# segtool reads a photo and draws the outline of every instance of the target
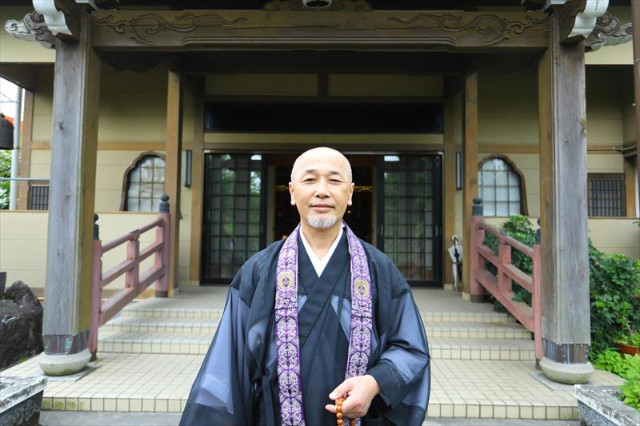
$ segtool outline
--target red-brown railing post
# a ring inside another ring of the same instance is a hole
[[[543,356],[542,333],[542,322],[541,307],[542,303],[541,292],[541,248],[540,244],[535,244],[533,248],[534,252],[533,259],[532,282],[533,289],[532,300],[532,309],[534,324],[534,338],[535,356],[537,361],[541,360]]]
[[[156,241],[162,241],[163,247],[161,251],[155,254],[155,265],[162,268],[164,271],[162,277],[154,284],[155,293],[155,297],[168,297],[169,283],[169,268],[171,241],[169,203],[169,198],[165,193],[161,198],[158,217],[163,220],[163,226],[158,228],[156,232]]]
[[[506,266],[511,264],[511,246],[500,241],[498,248],[499,263],[497,280],[498,278],[498,289],[500,293],[506,297],[512,292],[512,281],[510,277],[505,273]]]
[[[92,356],[91,360],[95,360],[97,356],[98,330],[100,323],[100,314],[102,298],[102,259],[102,244],[99,235],[99,226],[97,223],[99,216],[95,213],[94,218],[93,253],[93,265],[92,282],[91,305],[90,330],[88,342],[88,346]]]
[[[131,260],[136,261],[131,269],[125,273],[125,287],[129,288],[133,288],[138,287],[139,279],[139,273],[140,267],[138,260],[140,252],[139,247],[139,240],[140,234],[134,231],[131,235],[130,239],[127,245],[127,260]]]
[[[472,210],[470,239],[471,239],[468,250],[470,250],[470,273],[469,275],[471,280],[470,287],[471,301],[481,301],[485,293],[484,289],[477,279],[476,274],[478,270],[484,269],[484,262],[478,251],[484,240],[484,231],[477,226],[483,221],[483,213],[482,200],[479,198],[473,198],[474,205]]]

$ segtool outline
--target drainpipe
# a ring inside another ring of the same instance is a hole
[[[21,124],[22,100],[22,95],[23,91],[20,86],[16,85],[14,124],[14,148],[12,151],[11,174],[9,205],[9,210],[15,210],[18,193],[18,182],[13,179],[18,177],[19,164]]]
[[[634,58],[633,62],[634,78],[635,107],[636,129],[636,200],[640,198],[639,193],[640,195],[640,2],[636,1],[631,1],[632,20],[633,30],[633,52]],[[640,211],[640,207],[636,201],[636,214]]]

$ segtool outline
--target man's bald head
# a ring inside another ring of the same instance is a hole
[[[302,165],[306,164],[316,158],[320,159],[325,158],[336,157],[342,159],[344,174],[350,184],[352,180],[352,172],[350,164],[347,158],[340,152],[332,148],[326,147],[318,147],[306,151],[299,156],[294,162],[290,178],[293,183],[295,177],[301,170]]]

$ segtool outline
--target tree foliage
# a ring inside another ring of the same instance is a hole
[[[12,151],[6,150],[0,150],[0,178],[9,178],[11,174],[11,165]],[[9,209],[10,181],[0,181],[0,209]]]

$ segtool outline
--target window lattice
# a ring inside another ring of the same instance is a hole
[[[506,160],[499,158],[492,158],[483,163],[478,175],[479,195],[483,202],[484,216],[506,216],[522,214],[521,189],[521,182],[518,174]]]
[[[162,158],[150,155],[142,158],[138,163],[134,169],[130,171],[127,184],[127,194],[125,210],[130,211],[141,211],[154,212],[158,211],[162,196],[164,192],[165,170],[165,162]]]
[[[49,185],[31,185],[29,189],[29,196],[28,209],[35,210],[48,210],[49,200]]]
[[[611,217],[618,217],[625,216],[625,189],[624,174],[588,174],[588,212],[589,216]]]

